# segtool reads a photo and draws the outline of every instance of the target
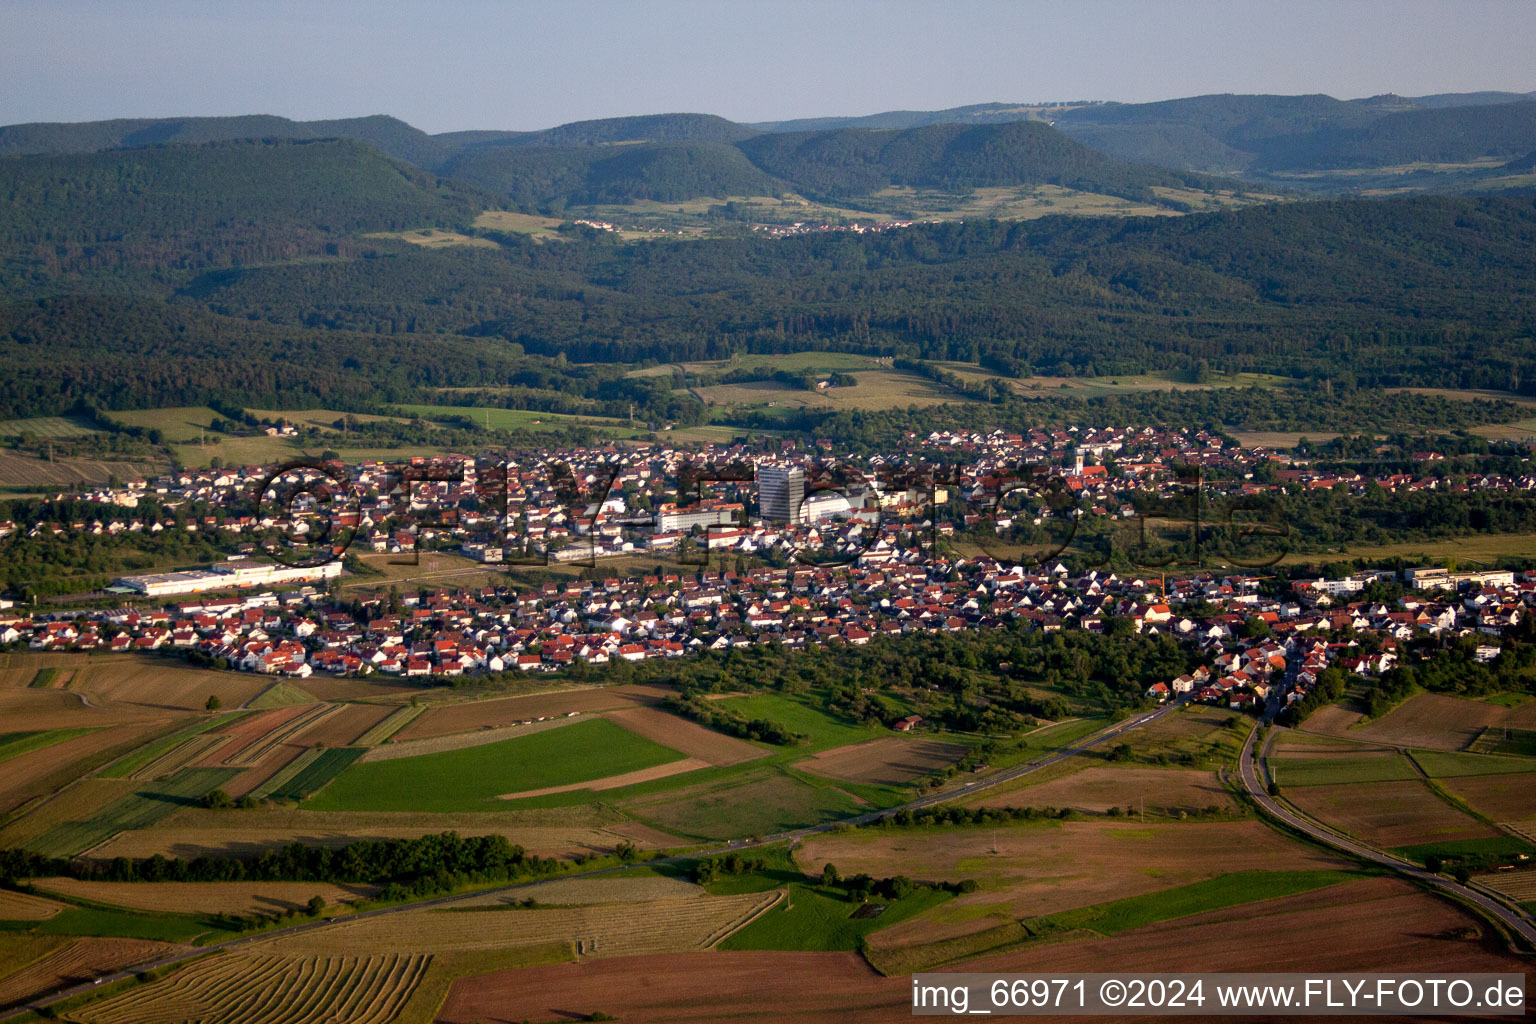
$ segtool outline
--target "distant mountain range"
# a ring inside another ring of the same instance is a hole
[[[261,139],[306,140],[344,138],[365,142],[398,161],[480,188],[519,208],[552,212],[574,205],[788,192],[849,204],[894,187],[958,191],[991,186],[1055,185],[1166,205],[1156,188],[1243,189],[1220,174],[1259,184],[1334,192],[1380,187],[1382,177],[1405,165],[1439,165],[1392,181],[1400,190],[1467,191],[1495,178],[1524,173],[1536,145],[1536,93],[1479,92],[1407,98],[1390,94],[1352,101],[1324,96],[1211,95],[1151,103],[980,104],[937,111],[893,111],[872,115],[744,124],[707,114],[675,113],[575,122],[536,132],[470,131],[431,135],[390,116],[301,122],[268,115],[23,124],[0,128],[0,154],[18,156],[79,154],[153,146]]]

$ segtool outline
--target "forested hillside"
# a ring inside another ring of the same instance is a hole
[[[737,149],[728,143],[703,141],[609,146],[562,147],[523,145],[492,145],[472,147],[443,165],[442,173],[477,186],[520,209],[558,211],[569,205],[645,201],[676,202],[700,196],[716,196],[776,194],[790,187],[760,170]]]
[[[444,182],[414,168],[390,160],[371,147],[348,139],[310,142],[265,142],[156,147],[100,153],[0,159],[0,243],[6,256],[3,283],[8,296],[36,288],[50,275],[145,270],[189,270],[290,259],[305,255],[340,255],[340,242],[362,232],[466,225],[491,201],[468,186]]]
[[[1345,102],[1325,95],[1277,96],[1223,94],[1141,104],[1100,104],[1063,111],[1055,126],[1083,143],[1121,160],[1159,163],[1187,169],[1263,176],[1269,172],[1381,167],[1422,161],[1456,163],[1487,157],[1510,157],[1536,147],[1536,102],[1525,96],[1493,93],[1486,103],[1469,102],[1467,97],[1426,97],[1424,103],[1392,96]]]
[[[823,132],[762,134],[738,145],[760,168],[792,183],[806,195],[842,198],[867,195],[892,185],[960,191],[987,186],[1048,183],[1081,190],[1142,198],[1150,195],[1150,186],[1201,187],[1209,183],[1190,175],[1119,163],[1074,141],[1041,122],[1019,121],[995,125],[936,125],[891,132],[852,128]]]
[[[1528,272],[1528,254],[1536,249],[1536,201],[1425,199],[1294,204],[1172,219],[1053,219],[1015,224],[988,222],[926,226],[881,235],[715,240],[666,245],[624,245],[601,239],[556,246],[509,238],[500,250],[400,254],[394,258],[230,271],[190,281],[182,296],[230,315],[385,332],[454,332],[504,338],[536,353],[588,362],[722,358],[737,350],[776,352],[826,348],[976,361],[1003,373],[1116,374],[1187,368],[1203,358],[1216,368],[1368,382],[1528,389],[1536,380],[1536,284]]]
[[[301,122],[270,115],[246,115],[242,116],[115,120],[77,123],[32,123],[0,127],[0,155],[69,154],[173,144],[199,145],[212,142],[251,141],[261,139],[310,140],[344,138],[366,142],[387,155],[425,169],[433,169],[468,139],[451,136],[432,136],[396,118],[385,115]],[[505,137],[516,133],[472,133],[475,141]]]
[[[404,334],[385,336],[340,330],[286,327],[217,316],[186,305],[111,297],[74,297],[0,304],[0,361],[8,369],[0,386],[0,419],[65,413],[77,408],[125,409],[221,402],[243,407],[374,409],[388,403],[418,401],[426,387],[498,387],[496,401],[507,407],[622,416],[632,404],[660,418],[687,419],[692,399],[670,395],[665,382],[624,377],[621,367],[575,367],[523,355],[517,346],[498,340]]]
[[[61,412],[80,402],[112,407],[226,400],[283,407],[429,400],[431,387],[498,388],[493,401],[514,407],[611,415],[635,406],[652,420],[694,421],[700,405],[668,378],[624,378],[625,365],[819,349],[975,363],[998,375],[1108,376],[1156,371],[1254,371],[1346,389],[1354,385],[1484,387],[1536,393],[1536,289],[1529,267],[1536,244],[1536,198],[1297,201],[1179,218],[1051,218],[1013,223],[974,219],[888,231],[631,243],[598,231],[537,237],[473,229],[474,218],[501,194],[435,178],[353,140],[218,143],[0,159],[0,357],[7,359],[0,406],[10,416]],[[904,184],[961,189],[1001,180],[1059,180],[1132,190],[1181,176],[1114,162],[1035,122],[758,136],[746,140],[573,146],[484,145],[544,170],[512,177],[534,196],[573,190],[616,198],[637,181],[655,198],[714,186],[733,173],[743,189],[772,184],[748,156],[831,193]],[[422,248],[374,233],[437,226],[480,235],[478,247]]]

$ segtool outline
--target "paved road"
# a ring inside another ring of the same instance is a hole
[[[1240,773],[1244,788],[1265,813],[1316,841],[1361,859],[1385,866],[1469,903],[1476,905],[1501,922],[1509,932],[1519,935],[1531,949],[1536,950],[1536,925],[1528,915],[1473,887],[1462,885],[1337,832],[1293,811],[1269,794],[1266,775],[1256,743],[1259,731],[1256,726],[1246,741],[1240,759]]]
[[[959,788],[933,793],[905,804],[802,829],[755,838],[681,856],[649,860],[641,863],[650,865],[673,862],[799,840],[843,826],[866,824],[902,809],[914,810],[976,793],[1016,779],[1059,762],[1154,721],[1180,705],[1169,704],[1150,712],[1145,712],[1116,723],[1041,758],[978,779]],[[458,901],[511,892],[549,879],[532,879],[522,882],[474,892],[455,894],[267,931],[204,946],[94,978],[89,981],[41,997],[0,1016],[3,1021],[108,984],[131,978],[136,974],[212,953],[368,918],[447,905]],[[624,871],[627,865],[561,875],[560,878],[588,877]]]

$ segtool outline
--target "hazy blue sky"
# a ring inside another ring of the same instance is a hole
[[[1536,38],[1536,4],[1525,0],[1269,0],[1071,0],[1067,2],[799,0],[493,2],[489,0],[376,0],[372,2],[196,0],[0,0],[0,122],[268,112],[303,119],[391,113],[431,132],[471,128],[532,129],[577,119],[670,111],[703,111],[747,121],[955,106],[969,103],[1090,98],[1141,101],[1213,92],[1329,93],[1344,98],[1380,93],[1536,89],[1531,44]]]

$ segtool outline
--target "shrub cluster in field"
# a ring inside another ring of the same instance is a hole
[[[920,890],[935,890],[958,894],[975,892],[979,884],[971,878],[956,882],[940,882],[936,883],[916,882],[903,874],[879,879],[863,873],[843,878],[833,864],[827,863],[823,869],[821,881],[824,886],[843,888],[852,899],[862,902],[874,897],[892,901],[900,901]]]

